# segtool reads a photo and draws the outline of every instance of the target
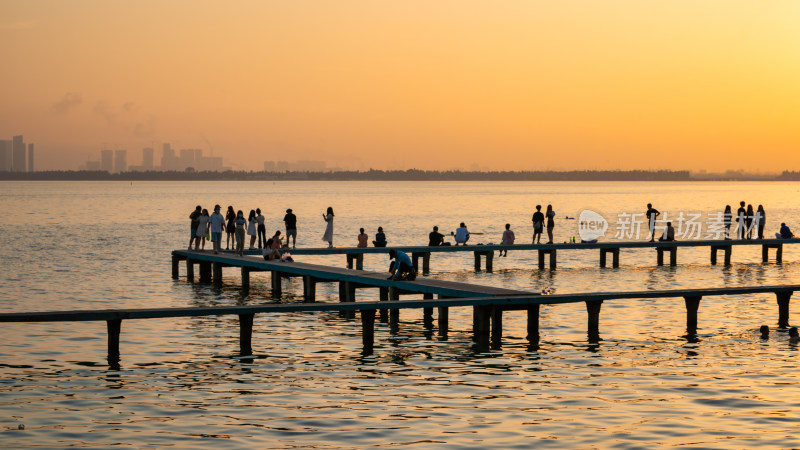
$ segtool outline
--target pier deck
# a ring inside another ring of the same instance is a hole
[[[485,258],[485,270],[491,273],[494,251],[506,250],[511,251],[538,251],[539,268],[544,270],[547,257],[550,269],[556,269],[558,251],[575,250],[599,250],[600,260],[600,267],[606,267],[607,253],[612,255],[612,267],[619,267],[620,249],[655,249],[657,253],[657,265],[664,265],[664,253],[669,253],[669,265],[677,265],[677,249],[683,247],[710,247],[710,261],[712,265],[717,265],[717,252],[724,252],[724,265],[731,265],[732,248],[739,246],[762,246],[762,262],[769,262],[769,249],[775,249],[775,262],[782,263],[783,245],[800,244],[800,239],[763,239],[743,240],[734,239],[730,240],[697,240],[675,241],[608,241],[593,243],[516,244],[512,245],[478,245],[456,246],[410,246],[372,247],[300,248],[287,250],[294,255],[346,255],[348,266],[355,261],[357,270],[361,268],[364,254],[386,254],[393,248],[411,254],[415,267],[419,268],[418,260],[423,258],[422,273],[428,273],[431,253],[474,252],[475,270],[481,270],[481,257]],[[246,255],[261,255],[260,250],[245,250]]]

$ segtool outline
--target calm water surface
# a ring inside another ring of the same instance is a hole
[[[800,446],[799,350],[779,331],[763,342],[756,331],[761,324],[776,325],[777,309],[774,294],[704,298],[700,305],[698,339],[686,339],[684,305],[680,299],[606,301],[601,309],[601,344],[588,344],[584,304],[543,306],[541,316],[541,345],[537,350],[527,347],[524,313],[505,315],[502,348],[480,353],[471,343],[471,309],[453,308],[447,341],[424,327],[421,311],[402,311],[399,330],[393,334],[385,324],[377,324],[374,354],[361,355],[360,321],[322,312],[256,316],[253,342],[255,361],[238,360],[238,320],[233,316],[123,321],[120,371],[106,365],[106,323],[3,324],[0,365],[0,445],[6,447],[129,447],[350,448],[381,447],[602,448],[739,448]],[[391,244],[423,244],[432,225],[448,233],[465,220],[478,242],[499,242],[504,223],[511,223],[519,242],[529,242],[533,205],[552,203],[557,211],[556,242],[577,235],[577,223],[563,219],[589,207],[613,220],[619,212],[641,213],[648,201],[661,211],[710,214],[741,200],[766,206],[768,232],[774,233],[782,220],[800,227],[800,183],[592,183],[212,182],[208,183],[0,182],[0,236],[0,312],[110,308],[248,305],[272,302],[267,274],[254,274],[249,295],[242,294],[236,269],[227,269],[222,289],[170,278],[170,251],[188,244],[188,215],[196,204],[265,210],[268,233],[282,228],[283,211],[290,206],[298,216],[299,247],[320,247],[325,225],[321,216],[327,206],[334,206],[336,246],[354,245],[359,226],[371,233],[383,225]],[[431,278],[538,291],[547,287],[558,293],[800,283],[800,248],[785,248],[783,265],[760,263],[760,247],[734,247],[732,267],[709,266],[707,249],[679,249],[679,267],[656,267],[653,250],[622,250],[620,269],[598,270],[596,251],[560,252],[558,271],[538,271],[535,252],[511,252],[507,258],[495,258],[494,274],[474,273],[471,253],[433,254]],[[285,282],[282,302],[299,301],[303,283],[294,279]],[[384,255],[366,255],[365,270],[384,270],[388,261]],[[335,284],[318,284],[320,301],[339,301]],[[344,256],[302,257],[298,260],[344,266]],[[368,290],[358,296],[366,301],[375,293]],[[789,321],[797,322],[796,306]]]

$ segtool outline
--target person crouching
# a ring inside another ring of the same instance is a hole
[[[389,250],[389,257],[391,261],[389,270],[391,274],[387,279],[398,280],[406,280],[410,281],[415,279],[416,275],[411,260],[408,255],[404,252],[393,249]]]

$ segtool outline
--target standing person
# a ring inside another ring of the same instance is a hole
[[[214,254],[218,254],[221,246],[221,237],[222,233],[225,228],[225,218],[220,213],[220,205],[215,205],[214,210],[209,219],[210,230],[212,243],[213,244]]]
[[[196,246],[197,233],[197,229],[199,225],[199,218],[202,213],[202,207],[199,205],[197,205],[195,210],[191,213],[189,217],[191,222],[190,225],[190,240],[188,250],[192,250],[192,245],[194,241]]]
[[[248,222],[247,233],[250,237],[250,243],[249,248],[250,250],[254,249],[257,233],[257,226],[255,218],[256,214],[255,210],[251,210],[248,217]]]
[[[752,239],[752,233],[753,229],[752,227],[755,214],[753,208],[752,204],[748,204],[746,212],[746,216],[745,220],[746,226],[746,235],[748,240]]]
[[[538,238],[538,243],[540,243],[541,235],[543,231],[545,218],[541,211],[541,205],[536,205],[536,211],[532,217],[533,227],[534,231],[532,244],[537,244],[537,236]]]
[[[723,222],[725,229],[725,240],[730,240],[730,230],[732,223],[732,209],[730,205],[726,205],[723,215]]]
[[[373,245],[376,247],[386,247],[387,243],[387,240],[384,232],[382,227],[378,227],[377,232],[375,236],[375,240],[373,240]]]
[[[755,220],[756,220],[757,235],[758,239],[764,239],[764,233],[763,235],[765,224],[765,212],[763,206],[759,205],[757,209]]]
[[[455,245],[457,246],[461,243],[464,247],[471,236],[464,222],[461,222],[459,228],[457,228],[454,234]]]
[[[366,248],[368,245],[368,236],[365,232],[364,228],[360,228],[360,233],[357,237],[357,241],[358,241],[357,247],[362,248]]]
[[[296,225],[296,217],[293,213],[291,208],[286,210],[286,213],[283,220],[285,224],[286,232],[286,245],[288,246],[290,236],[292,239],[292,247],[294,250],[296,243],[296,238],[297,234]]]
[[[434,226],[433,231],[429,233],[429,246],[439,246],[443,245],[444,240],[444,236],[438,231],[438,226]]]
[[[328,242],[328,248],[334,248],[332,243],[333,239],[333,227],[334,213],[332,207],[328,206],[326,214],[323,214],[323,220],[327,223],[325,232],[322,238],[323,241]]]
[[[260,208],[256,208],[256,216],[255,218],[257,226],[258,244],[258,248],[262,250],[262,237],[264,246],[266,245],[266,240],[267,240],[265,232],[266,232],[265,225],[265,218],[262,214]]]
[[[647,203],[647,210],[645,214],[647,218],[648,222],[648,227],[650,238],[651,236],[650,242],[654,242],[655,225],[656,219],[660,214],[660,212],[654,208],[653,208],[651,203]]]
[[[236,244],[235,253],[239,256],[243,256],[244,245],[245,237],[245,228],[247,221],[244,217],[242,209],[237,212],[237,216],[234,222],[236,227],[235,230]]]
[[[229,205],[226,214],[225,218],[227,223],[225,229],[227,235],[226,250],[229,250],[232,242],[235,247],[235,226],[236,214],[234,211],[233,207]]]
[[[513,245],[515,240],[515,235],[510,229],[510,224],[505,224],[505,230],[502,236],[501,245]],[[507,255],[507,250],[500,250],[499,256],[506,257]]]
[[[555,213],[553,210],[552,205],[548,204],[547,209],[545,215],[547,222],[548,244],[553,244],[553,237],[554,221]]]
[[[195,250],[198,250],[198,244],[202,243],[202,249],[204,249],[206,239],[206,235],[208,232],[208,228],[209,214],[207,209],[203,209],[201,214],[198,218],[199,223],[196,232],[197,237],[195,243]]]
[[[740,205],[737,211],[737,216],[736,220],[737,224],[737,239],[744,239],[745,235],[745,226],[746,214],[745,202],[741,200]]]

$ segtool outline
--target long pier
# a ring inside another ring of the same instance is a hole
[[[708,247],[710,251],[710,263],[715,266],[718,262],[718,253],[723,252],[723,263],[727,266],[731,264],[733,247],[748,246],[761,246],[762,262],[768,263],[770,253],[774,253],[774,261],[779,264],[783,262],[783,245],[800,244],[800,239],[767,239],[739,240],[697,240],[675,241],[614,241],[591,243],[519,244],[509,245],[424,246],[365,247],[317,248],[299,248],[287,250],[294,255],[345,255],[347,264],[360,270],[363,266],[363,254],[384,254],[393,249],[404,251],[409,254],[416,269],[420,269],[419,259],[422,260],[421,270],[423,274],[429,273],[431,253],[473,252],[475,270],[480,272],[482,264],[487,272],[492,272],[494,252],[503,250],[512,251],[538,251],[538,269],[557,269],[557,253],[572,250],[599,250],[599,265],[602,269],[608,266],[609,254],[612,268],[620,267],[620,249],[646,249],[651,248],[656,251],[656,264],[660,266],[665,264],[665,254],[669,255],[668,265],[677,266],[678,247]],[[245,250],[246,255],[261,255],[261,250]]]
[[[527,310],[527,338],[534,346],[539,344],[539,305],[585,302],[587,311],[587,333],[590,342],[599,342],[599,316],[602,303],[606,300],[620,299],[671,298],[683,297],[686,308],[687,334],[692,335],[696,334],[700,301],[703,297],[766,293],[775,293],[778,306],[778,326],[784,329],[789,327],[789,302],[794,291],[800,289],[799,285],[664,290],[546,295],[510,295],[482,296],[463,298],[353,302],[271,304],[248,306],[92,310],[9,313],[0,314],[0,322],[65,322],[106,321],[108,336],[108,362],[113,367],[119,367],[119,339],[122,320],[207,316],[238,315],[240,328],[240,355],[246,356],[252,355],[252,334],[255,314],[321,311],[360,312],[362,329],[362,342],[365,353],[372,353],[376,311],[394,311],[402,309],[423,309],[459,307],[473,307],[473,330],[475,342],[480,348],[490,344],[498,347],[502,336],[502,319],[504,311]],[[439,335],[446,335],[448,322],[439,317]]]

